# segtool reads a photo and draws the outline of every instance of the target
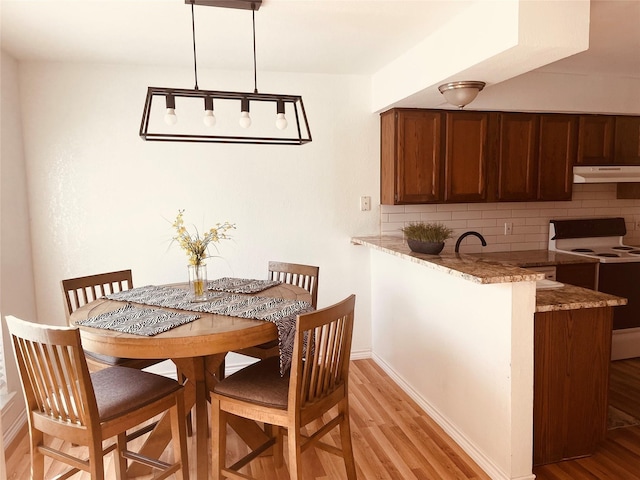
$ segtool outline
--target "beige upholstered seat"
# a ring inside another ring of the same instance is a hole
[[[348,396],[348,376],[355,301],[355,295],[351,296],[331,307],[298,316],[291,370],[283,378],[280,374],[278,357],[262,360],[241,370],[216,384],[211,397],[212,421],[212,462],[213,478],[251,478],[244,473],[241,477],[236,473],[260,454],[273,446],[276,467],[282,464],[282,435],[286,429],[287,437],[290,479],[302,480],[301,453],[312,445],[343,457],[348,480],[356,480],[356,470],[350,434]],[[274,432],[270,439],[231,467],[226,467],[226,424],[228,415],[235,415],[267,424],[266,433]],[[341,448],[321,442],[320,438],[336,426],[340,426]],[[314,426],[321,422],[321,427],[308,437],[302,435],[300,429],[315,421]],[[330,412],[337,414],[328,419]]]
[[[135,369],[114,366],[90,374],[81,345],[80,334],[78,328],[45,326],[7,316],[6,318],[22,383],[27,409],[31,455],[31,479],[44,479],[44,457],[47,456],[71,466],[69,475],[82,470],[90,473],[92,480],[105,480],[103,456],[115,449],[116,478],[125,479],[129,460],[145,464],[161,471],[155,478],[160,479],[175,474],[178,479],[188,479],[184,402],[184,388],[174,380]],[[146,425],[135,431],[131,430],[165,411],[170,411],[173,446],[173,463],[161,462],[127,450],[127,442],[149,431]],[[57,449],[58,442],[50,437],[88,448],[88,460],[77,458]],[[117,441],[103,449],[103,441],[115,436]]]
[[[314,308],[317,308],[317,300],[319,273],[319,267],[299,264],[270,261],[268,267],[268,279],[298,286],[308,291],[311,295],[311,303]],[[278,341],[274,340],[270,342],[236,351],[238,353],[255,358],[263,359],[279,355]]]
[[[131,269],[62,280],[61,284],[65,303],[66,322],[70,323],[70,315],[77,309],[108,294],[133,288]],[[142,369],[160,362],[165,359],[136,359],[116,357],[85,351],[89,368],[93,371],[110,366],[121,366]]]

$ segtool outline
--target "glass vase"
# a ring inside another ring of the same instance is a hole
[[[208,294],[208,285],[206,264],[202,264],[198,265],[188,265],[189,277],[189,285],[192,301],[203,301],[207,300]]]

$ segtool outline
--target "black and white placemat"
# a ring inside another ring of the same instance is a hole
[[[295,334],[295,323],[297,315],[307,313],[314,310],[310,303],[296,300],[235,294],[212,291],[208,292],[208,300],[203,302],[193,302],[189,300],[190,294],[189,290],[163,286],[144,286],[107,295],[108,299],[190,311],[269,321],[276,325],[278,333],[281,370],[282,375],[290,368]]]
[[[119,309],[75,322],[79,325],[118,331],[124,333],[148,336],[153,336],[192,321],[200,317],[200,315],[194,314],[187,314],[157,309],[142,308],[127,304]]]
[[[282,283],[282,282],[274,280],[245,279],[240,278],[223,277],[219,279],[208,282],[208,290],[218,291],[230,293],[247,294],[256,293],[267,289]]]

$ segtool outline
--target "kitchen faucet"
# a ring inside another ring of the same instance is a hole
[[[470,231],[463,233],[458,239],[455,245],[455,253],[459,253],[459,249],[461,241],[466,237],[472,235],[477,237],[481,240],[482,246],[486,246],[487,244],[485,238],[479,233],[475,231]]]

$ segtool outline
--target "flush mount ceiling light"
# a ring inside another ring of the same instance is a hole
[[[148,87],[139,135],[145,140],[159,141],[258,144],[301,145],[312,141],[311,134],[302,99],[300,95],[259,93],[257,87],[255,23],[255,13],[260,7],[262,0],[184,0],[191,8],[195,88],[191,89]],[[254,92],[238,92],[203,90],[198,89],[197,72],[194,5],[252,10],[253,41]],[[257,117],[252,121],[250,110],[253,106]],[[252,131],[251,135],[237,133],[238,125],[243,132]],[[290,120],[295,120],[295,125],[289,125],[286,114]]]
[[[461,109],[475,99],[480,91],[484,88],[486,82],[476,81],[458,81],[456,82],[451,82],[438,86],[439,90],[443,95],[448,103],[458,106]]]

